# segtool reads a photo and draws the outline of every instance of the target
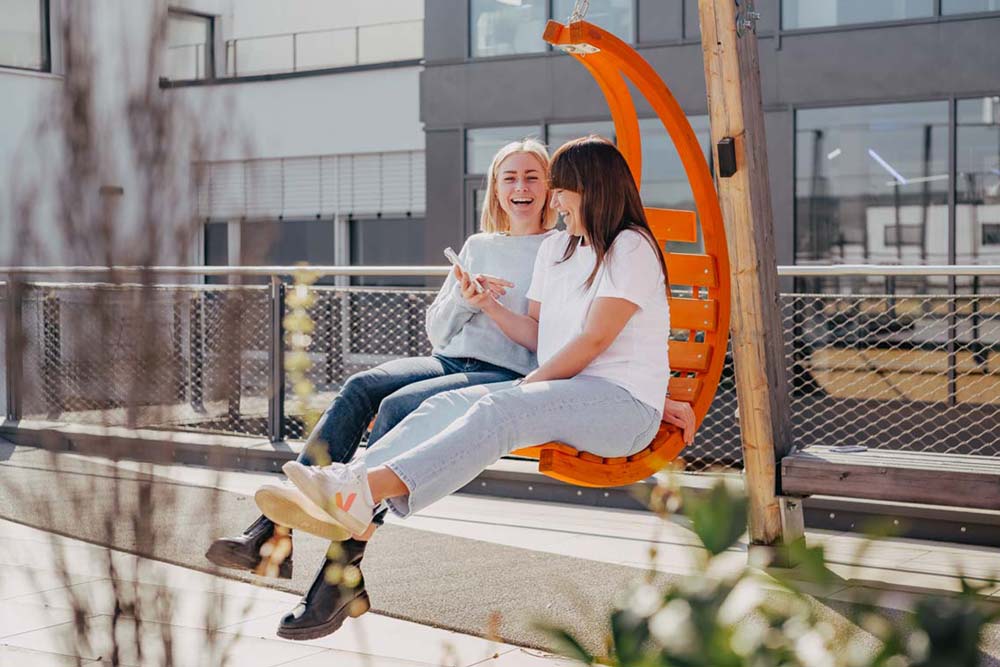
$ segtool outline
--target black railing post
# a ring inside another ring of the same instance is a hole
[[[202,300],[203,292],[198,292],[190,302],[190,354],[189,371],[190,399],[192,408],[199,412],[204,412],[204,386],[205,362],[203,328]]]
[[[271,331],[269,352],[270,362],[268,427],[269,437],[272,443],[283,442],[285,433],[284,420],[285,375],[284,366],[284,330],[283,323],[285,286],[280,276],[272,276],[270,288],[271,320]]]
[[[953,265],[957,263],[957,149],[957,121],[956,117],[957,103],[955,99],[950,99],[949,104],[948,149],[948,185],[948,264]],[[950,408],[958,403],[957,343],[959,334],[957,306],[957,276],[952,272],[948,277],[948,332],[947,347],[948,361],[947,404]]]
[[[43,327],[42,334],[43,344],[42,367],[42,383],[44,396],[48,404],[50,413],[61,413],[64,409],[64,400],[62,388],[62,380],[63,376],[62,367],[60,311],[60,299],[54,290],[49,290],[44,295],[42,301]]]
[[[23,329],[23,284],[15,277],[11,276],[7,284],[7,299],[5,336],[6,384],[6,395],[7,399],[6,414],[7,420],[16,421],[21,418],[23,401],[23,348],[25,340]]]
[[[423,299],[417,294],[411,294],[407,296],[407,354],[410,356],[419,356],[422,352],[425,345],[426,335],[424,327],[424,323],[426,310]]]
[[[347,297],[347,293],[335,290],[329,292],[325,304],[325,308],[328,325],[327,336],[327,352],[325,362],[325,380],[328,385],[341,382],[344,371],[344,350],[342,332],[342,301]]]
[[[179,294],[175,294],[172,311],[171,348],[172,353],[171,364],[174,388],[173,400],[181,404],[186,401],[186,375],[184,371],[183,326],[183,302]]]

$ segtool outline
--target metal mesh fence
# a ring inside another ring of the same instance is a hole
[[[782,305],[789,350],[788,362],[794,442],[800,447],[816,444],[840,444],[899,450],[1000,456],[1000,296],[865,296],[804,294],[783,296]]]
[[[267,437],[270,390],[272,322],[268,287],[184,286],[172,287],[30,284],[23,290],[21,312],[24,339],[20,399],[23,418],[115,426],[192,430]],[[431,290],[318,287],[311,314],[316,326],[310,351],[313,365],[308,375],[318,390],[313,403],[321,408],[330,403],[348,376],[393,358],[431,353],[424,329],[424,313],[436,293]],[[301,413],[288,386],[285,410],[285,434],[292,439],[304,437]]]
[[[315,326],[309,351],[313,366],[306,375],[316,388],[312,406],[321,411],[332,401],[343,382],[353,374],[394,358],[429,355],[431,351],[424,324],[425,312],[437,293],[433,290],[382,288],[316,287],[311,290],[316,299],[309,312]],[[292,438],[304,438],[301,406],[289,401],[286,413],[291,417],[286,422],[286,434]],[[286,396],[291,396],[292,388],[286,385]]]
[[[274,321],[267,286],[127,286],[32,283],[22,292],[21,411],[25,418],[150,428],[195,430],[267,437]],[[1000,296],[785,294],[781,299],[794,445],[847,444],[876,448],[1000,456]],[[307,375],[316,387],[314,407],[325,408],[349,375],[393,358],[430,354],[423,316],[435,293],[426,289],[314,287],[316,299],[310,313],[315,323],[309,354],[314,364]],[[729,360],[710,411],[693,445],[682,453],[688,470],[743,467],[733,368]],[[285,436],[303,438],[301,410],[286,386]],[[0,286],[0,301],[6,313],[7,290]]]
[[[268,385],[269,298],[265,288],[31,284],[25,287],[22,298],[22,324],[24,335],[20,400],[24,418],[147,428],[191,428],[251,435],[265,435]]]

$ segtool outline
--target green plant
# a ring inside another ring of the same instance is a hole
[[[652,508],[663,516],[679,509],[687,518],[707,553],[697,573],[659,587],[649,575],[623,592],[608,620],[608,657],[594,656],[569,628],[542,626],[564,655],[584,663],[636,667],[972,667],[979,665],[979,643],[985,624],[1000,618],[996,606],[990,607],[970,582],[964,580],[962,593],[952,596],[929,596],[918,601],[913,611],[891,622],[872,600],[851,606],[848,623],[836,623],[827,609],[800,591],[794,581],[773,576],[750,563],[735,567],[720,555],[735,548],[746,528],[746,499],[721,481],[703,496],[683,493],[668,485],[660,486],[650,499]],[[823,589],[836,577],[826,568],[822,547],[809,547],[802,541],[790,547],[798,578]]]

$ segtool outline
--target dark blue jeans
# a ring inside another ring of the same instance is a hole
[[[350,461],[353,456],[368,425],[377,412],[377,418],[369,435],[368,444],[372,445],[426,399],[441,392],[477,385],[513,380],[522,376],[516,372],[474,359],[433,356],[393,360],[351,376],[344,384],[311,433],[298,459],[302,464],[311,465]]]

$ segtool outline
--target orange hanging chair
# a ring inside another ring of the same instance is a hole
[[[657,241],[697,242],[699,221],[704,254],[665,253],[671,293],[683,291],[687,296],[669,298],[672,336],[669,345],[671,376],[669,383],[670,398],[690,403],[700,426],[716,393],[726,355],[731,304],[729,262],[722,216],[713,180],[696,136],[675,98],[650,65],[628,44],[595,25],[581,20],[565,25],[549,20],[543,36],[546,42],[568,52],[589,70],[606,98],[613,119],[618,146],[625,157],[637,184],[641,182],[642,156],[638,118],[625,79],[630,80],[651,105],[667,131],[679,155],[694,196],[696,211],[644,208]],[[585,487],[611,487],[637,482],[662,469],[679,455],[684,446],[680,430],[664,422],[649,447],[628,457],[604,458],[555,442],[514,450],[513,455],[539,459],[539,471],[558,480]]]

